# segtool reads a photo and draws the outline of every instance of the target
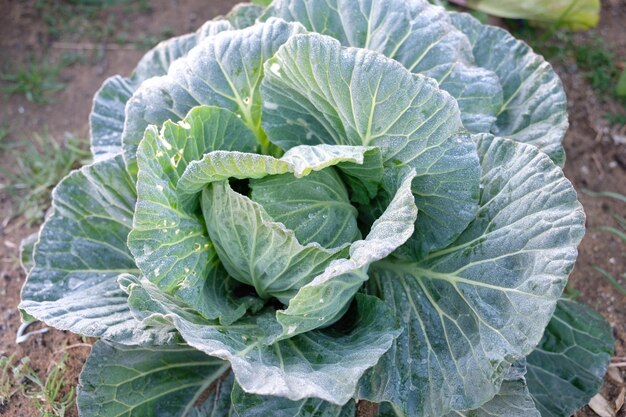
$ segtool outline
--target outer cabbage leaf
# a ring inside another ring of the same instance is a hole
[[[209,356],[197,350],[184,345],[173,345],[154,347],[133,347],[114,344],[99,340],[94,346],[80,376],[77,402],[81,415],[95,417],[127,416],[184,417],[203,392],[229,368],[228,362]]]
[[[260,127],[261,99],[258,87],[263,76],[263,63],[276,52],[281,45],[291,36],[304,30],[301,25],[287,23],[276,18],[264,24],[259,24],[239,31],[226,31],[208,38],[185,56],[171,65],[166,76],[152,78],[143,83],[128,102],[122,142],[125,160],[132,174],[136,171],[136,151],[145,129],[149,124],[160,125],[168,119],[181,120],[190,109],[201,104],[220,107],[231,111],[241,116],[242,120],[256,135],[262,150],[267,150],[269,143]]]
[[[548,62],[542,57],[534,53],[527,44],[515,38],[505,30],[496,27],[484,25],[467,13],[450,13],[455,26],[465,33],[472,43],[473,51],[477,64],[496,73],[500,79],[503,89],[504,102],[497,115],[497,119],[491,130],[494,135],[510,138],[520,142],[533,144],[546,153],[558,164],[563,165],[565,156],[561,143],[568,126],[566,98],[561,81]]]
[[[128,245],[142,273],[164,291],[174,294],[194,308],[209,320],[219,318],[225,323],[232,322],[245,313],[245,302],[235,300],[229,290],[235,285],[220,263],[214,247],[206,233],[205,221],[194,211],[192,202],[180,199],[176,191],[178,180],[190,163],[201,158],[206,151],[227,150],[253,151],[256,147],[256,139],[235,114],[227,110],[214,107],[200,106],[191,110],[184,120],[177,124],[170,121],[166,122],[160,132],[153,126],[147,129],[138,150],[138,164],[139,168],[137,186],[138,196],[133,222],[133,228],[129,235]]]
[[[413,183],[413,191],[420,213],[416,221],[414,235],[394,255],[411,260],[419,258],[441,245],[431,243],[447,241],[447,237],[452,235],[451,230],[451,225],[460,225],[471,213],[475,213],[474,207],[468,203],[474,197],[478,198],[479,192],[478,184],[474,189],[473,177],[480,178],[476,145],[473,137],[467,134],[458,134],[453,139],[455,144],[446,149],[438,161],[429,167],[427,173],[418,177]],[[393,194],[394,187],[387,185],[388,178],[394,178],[411,169],[409,165],[398,168],[389,168],[383,184],[386,194],[382,193],[377,197],[384,202],[389,200]]]
[[[277,318],[284,330],[278,338],[286,338],[331,323],[344,312],[349,301],[368,278],[366,271],[370,264],[385,258],[406,241],[412,234],[417,211],[411,191],[411,183],[414,177],[414,172],[407,175],[397,178],[394,197],[383,213],[373,224],[366,238],[355,242],[350,246],[350,258],[334,261],[324,272],[299,290],[295,296],[290,299],[288,308],[277,313]]]
[[[167,74],[169,68],[174,61],[182,57],[186,56],[188,52],[207,38],[218,34],[222,32],[232,30],[233,26],[224,20],[213,20],[205,23],[194,33],[171,38],[158,44],[157,46],[145,54],[139,62],[131,77],[135,84],[139,83],[151,78]]]
[[[105,80],[103,84],[94,97],[93,106],[90,116],[90,130],[91,150],[95,160],[113,156],[121,151],[122,142],[121,138],[125,120],[125,106],[132,95],[142,82],[152,77],[164,75],[173,61],[183,56],[205,38],[232,28],[228,21],[207,21],[199,30],[194,33],[172,38],[160,43],[154,48],[146,53],[140,61],[130,78],[126,78],[116,75]]]
[[[264,8],[258,4],[248,3],[239,3],[233,7],[226,17],[227,20],[237,29],[241,29],[246,28],[255,24],[257,19],[262,15]]]
[[[235,384],[232,372],[227,377],[220,381],[216,387],[203,404],[192,411],[190,417],[218,417],[225,416],[248,417],[271,416],[278,417],[352,417],[355,413],[355,404],[352,400],[344,406],[339,406],[317,399],[305,399],[298,401],[292,401],[284,398],[272,396],[261,396],[253,394],[249,394],[242,390],[240,386]]]
[[[459,110],[454,99],[439,89],[433,80],[412,74],[396,62],[376,53],[360,49],[344,48],[334,39],[316,34],[293,36],[265,66],[266,75],[262,83],[264,101],[263,126],[272,142],[287,150],[301,144],[371,145],[380,147],[384,164],[389,167],[408,166],[416,171],[417,176],[413,183],[413,190],[419,210],[418,219],[422,254],[447,245],[464,229],[474,217],[477,207],[479,174],[480,170],[475,148],[471,141],[464,141],[455,135],[462,129]],[[446,223],[419,219],[446,218]]]
[[[373,264],[370,270],[370,290],[384,300],[402,321],[405,330],[394,346],[362,380],[358,397],[377,401],[389,401],[404,412],[414,415],[442,415],[452,410],[474,409],[496,395],[510,363],[528,354],[536,345],[553,312],[577,254],[576,248],[584,232],[584,213],[576,197],[575,190],[549,158],[532,146],[504,139],[485,136],[479,140],[478,146],[483,172],[480,208],[476,219],[450,247],[433,253],[418,262],[383,261]]]
[[[95,160],[104,159],[117,154],[121,149],[121,139],[125,118],[125,106],[128,101],[138,86],[133,83],[130,79],[118,75],[114,75],[104,81],[102,85],[95,95],[90,116],[90,144],[91,152]]]
[[[37,232],[28,236],[21,241],[20,246],[20,250],[19,255],[20,259],[20,263],[25,273],[28,274],[34,265],[34,261],[33,256],[34,247],[39,237],[39,233]]]
[[[473,133],[488,132],[538,146],[556,162],[562,164],[564,156],[561,144],[567,125],[565,95],[560,80],[549,64],[526,45],[502,29],[483,25],[467,14],[447,12],[422,0],[275,0],[263,17],[273,16],[300,22],[309,30],[334,37],[344,45],[372,49],[398,61],[411,71],[435,78],[443,88],[456,98],[462,111],[463,124]]]
[[[246,393],[239,385],[235,384],[232,391],[231,397],[233,411],[240,417],[254,417],[263,416],[284,417],[354,417],[356,409],[354,401],[350,401],[344,406],[335,405],[319,399],[311,398],[298,401],[292,401],[284,398],[272,396],[260,396]]]
[[[525,359],[517,362],[510,368],[498,394],[488,402],[476,409],[468,411],[453,411],[445,417],[455,417],[459,416],[466,417],[541,417],[528,390],[527,383],[524,377],[526,373],[526,364]]]
[[[464,125],[473,132],[488,132],[502,103],[502,89],[496,75],[491,71],[475,66],[470,44],[466,36],[453,26],[445,9],[432,6],[425,1],[418,0],[275,0],[264,15],[275,16],[290,21],[300,21],[308,30],[336,38],[342,45],[374,50],[400,62],[411,72],[435,78],[444,90],[448,91],[459,103]]]
[[[612,355],[614,340],[610,326],[602,316],[584,305],[571,300],[561,299],[537,349],[528,356],[528,387],[542,417],[567,417],[586,404],[598,391],[601,386]]]
[[[127,295],[118,287],[117,278],[121,273],[138,273],[135,262],[126,245],[127,236],[130,230],[136,196],[133,182],[126,172],[122,158],[118,156],[85,167],[68,175],[53,191],[53,211],[42,227],[39,242],[34,246],[34,264],[23,287],[20,308],[40,320],[53,327],[87,336],[102,337],[122,343],[132,344],[164,341],[169,338],[169,334],[149,330],[132,316],[127,305]]]
[[[503,382],[500,390],[496,396],[480,407],[476,409],[467,411],[452,411],[445,416],[447,417],[542,417],[537,410],[528,390],[527,384],[524,376],[526,372],[525,361],[523,360],[515,363],[508,372],[507,376]],[[378,417],[405,417],[402,412],[389,403],[382,403],[380,409]]]
[[[495,397],[482,406],[476,409],[468,411],[454,411],[448,414],[447,417],[455,417],[459,416],[468,417],[542,417],[536,408],[532,398],[529,393],[526,381],[522,378],[510,381],[506,380],[503,382],[499,392]]]
[[[284,397],[295,401],[310,397],[315,397],[340,405],[347,403],[353,395],[358,380],[366,369],[372,367],[389,348],[399,331],[394,317],[382,302],[374,297],[357,294],[350,317],[355,317],[347,331],[340,332],[334,329],[316,330],[268,345],[272,338],[280,332],[280,326],[276,321],[272,310],[266,310],[255,316],[247,316],[228,326],[222,326],[204,319],[155,287],[145,279],[130,287],[129,302],[136,315],[143,317],[158,317],[171,321],[188,344],[206,353],[229,361],[238,382],[246,392]]]

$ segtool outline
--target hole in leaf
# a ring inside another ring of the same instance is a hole
[[[229,181],[230,187],[236,192],[240,194],[245,196],[249,196],[250,194],[249,180],[247,179],[240,179],[231,178]]]

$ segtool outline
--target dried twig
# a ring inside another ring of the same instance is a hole
[[[86,347],[91,348],[92,346],[91,344],[85,343],[77,343],[72,345],[66,346],[60,349],[53,352],[53,355],[56,355],[60,353],[63,353],[70,349],[81,347]]]
[[[622,387],[622,388],[615,401],[615,408],[616,412],[619,412],[623,406],[625,401],[626,395],[626,388]]]

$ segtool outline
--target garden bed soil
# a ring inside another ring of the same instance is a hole
[[[583,193],[583,189],[596,191],[609,190],[626,195],[626,126],[610,127],[602,116],[608,112],[624,112],[623,107],[609,98],[599,96],[571,61],[554,66],[563,80],[569,98],[570,128],[564,142],[568,154],[564,172],[576,188],[587,215],[587,233],[580,247],[578,260],[570,281],[570,291],[579,293],[578,299],[596,309],[611,323],[616,337],[615,356],[626,356],[626,298],[592,267],[599,266],[616,276],[626,272],[626,246],[614,236],[593,228],[602,225],[614,225],[613,214],[626,215],[626,204],[609,199],[595,198]],[[47,128],[51,136],[61,139],[66,131],[86,136],[92,97],[105,78],[118,73],[128,75],[143,52],[134,48],[112,47],[101,51],[97,61],[62,69],[61,76],[67,87],[55,94],[53,105],[32,104],[20,95],[0,97],[0,126],[5,123],[10,125],[10,134],[3,142],[12,143],[28,140],[33,134]],[[17,310],[20,289],[25,276],[18,263],[19,241],[37,229],[27,226],[23,217],[14,217],[15,203],[4,191],[0,196],[0,316],[0,355],[15,354],[17,358],[30,357],[31,366],[42,375],[67,351],[67,385],[76,384],[80,369],[89,352],[89,341],[72,334],[51,329],[47,333],[34,336],[24,343],[15,345],[15,333],[21,322]],[[42,16],[35,7],[35,1],[0,0],[0,65],[24,60],[26,56],[39,56],[45,52],[53,55],[62,53],[57,44],[50,40]],[[171,27],[177,35],[191,31],[206,20],[228,11],[237,1],[231,0],[201,0],[179,1],[153,0],[150,13],[130,15],[131,36],[139,37],[143,33],[157,33],[160,28]],[[575,34],[575,42],[582,42],[599,35],[615,54],[618,63],[626,61],[626,38],[623,25],[626,20],[626,4],[621,0],[604,2],[600,27],[591,33]],[[1,415],[9,417],[30,417],[38,415],[30,400],[16,393],[0,411]],[[622,385],[614,378],[607,377],[601,392],[610,402],[617,397]],[[15,160],[4,154],[0,159],[1,166],[8,170],[14,169]],[[590,417],[596,415],[587,407],[576,416]],[[360,406],[360,416],[372,415],[370,407]],[[123,19],[127,19],[121,6],[112,9]],[[65,415],[74,417],[78,414],[74,407]],[[0,172],[0,182],[5,183],[8,179]],[[99,47],[84,43],[83,48]],[[619,368],[615,374],[624,374]],[[618,416],[626,416],[622,410]]]

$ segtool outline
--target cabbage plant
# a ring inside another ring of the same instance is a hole
[[[130,77],[108,78],[95,96],[91,117],[91,146],[95,162],[68,175],[53,191],[53,207],[33,246],[24,248],[28,273],[20,306],[24,313],[57,328],[98,339],[80,377],[78,404],[81,416],[350,416],[362,399],[378,404],[381,416],[567,416],[598,391],[612,348],[610,328],[598,315],[571,301],[559,301],[584,231],[584,212],[561,168],[564,158],[561,142],[567,126],[566,102],[561,83],[547,62],[505,31],[418,0],[276,0],[268,6],[241,4],[225,17],[206,22],[197,32],[165,41],[146,54]],[[565,400],[558,404],[550,398],[556,388]]]

